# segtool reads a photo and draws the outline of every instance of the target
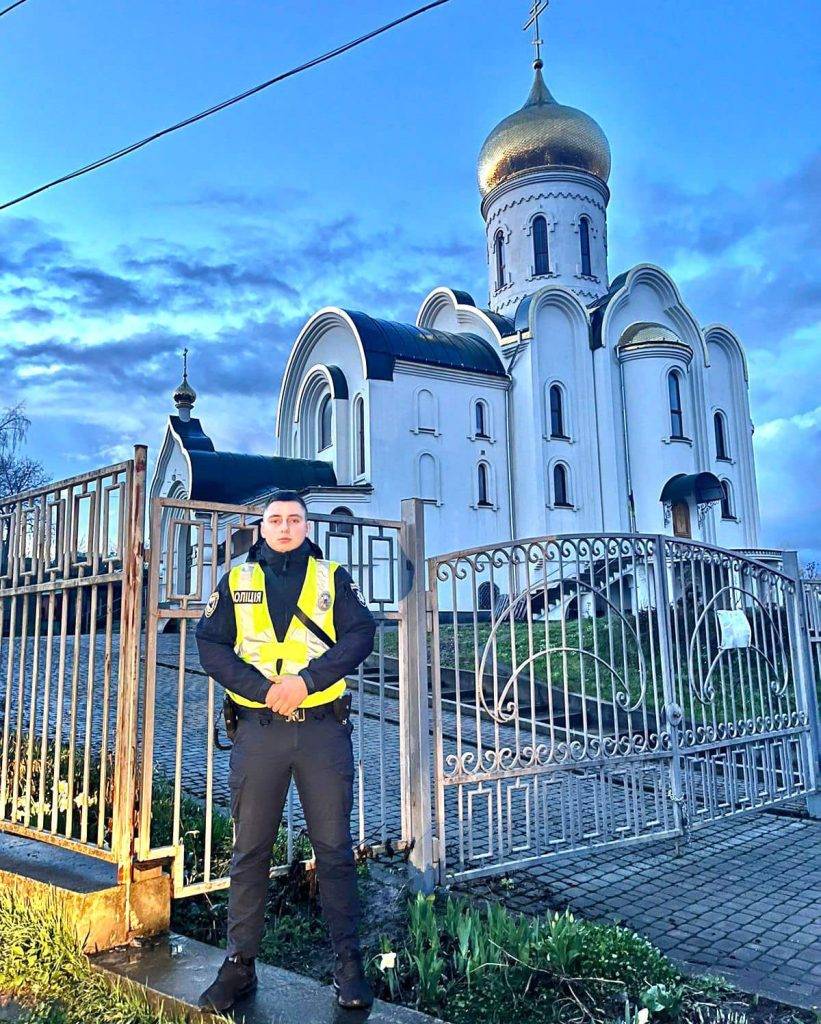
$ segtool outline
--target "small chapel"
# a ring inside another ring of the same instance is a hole
[[[667,533],[730,548],[758,547],[759,520],[746,361],[742,344],[728,327],[698,324],[668,272],[643,263],[610,277],[607,232],[611,151],[605,132],[589,114],[556,100],[545,82],[537,38],[532,84],[523,106],[494,126],[478,155],[478,185],[487,246],[488,298],[485,304],[457,287],[442,285],[422,299],[414,324],[397,323],[335,305],[315,311],[294,341],[278,391],[275,453],[268,457],[219,451],[192,412],[196,396],[185,375],[176,392],[150,495],[259,506],[279,487],[298,489],[312,512],[397,520],[402,498],[419,497],[425,504],[426,552],[434,554],[519,538],[568,533]]]

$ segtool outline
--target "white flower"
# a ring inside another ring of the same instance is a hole
[[[650,1013],[649,1009],[645,1008],[641,1008],[638,1012],[636,1016],[636,1024],[645,1024],[649,1021]]]
[[[389,951],[381,954],[379,962],[379,969],[383,972],[390,969],[394,969],[396,965],[396,957],[397,955],[395,951]]]

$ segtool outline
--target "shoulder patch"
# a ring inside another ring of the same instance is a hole
[[[218,604],[220,596],[218,591],[214,591],[210,596],[206,605],[204,613],[206,618],[210,618],[213,614]]]
[[[367,603],[361,591],[358,586],[355,582],[351,581],[350,586],[351,590],[356,598],[363,607],[367,607]]]

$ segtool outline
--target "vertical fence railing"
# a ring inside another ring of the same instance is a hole
[[[428,664],[428,619],[425,564],[424,507],[420,498],[402,501],[401,558],[402,627],[399,634],[400,694],[400,780],[402,799],[403,835],[409,837],[413,845],[409,856],[411,889],[431,892],[436,883],[436,856],[433,825]]]
[[[223,889],[228,883],[231,832],[227,742],[221,726],[222,687],[200,669],[193,632],[214,586],[232,565],[243,561],[257,537],[262,508],[170,499],[152,501],[146,632],[146,672],[140,710],[140,803],[137,856],[142,862],[170,858],[176,897]],[[415,827],[421,812],[407,804],[407,771],[398,769],[401,749],[421,767],[425,744],[417,739],[419,725],[409,722],[403,680],[408,677],[400,652],[407,650],[402,637],[406,615],[418,615],[419,587],[403,561],[403,551],[419,548],[413,520],[396,521],[310,514],[310,536],[328,559],[338,562],[349,572],[378,622],[374,654],[348,681],[353,697],[355,779],[352,830],[355,847],[364,855],[405,851],[413,842],[406,828]],[[311,858],[296,792],[291,788],[274,854],[272,874],[286,874],[294,860]],[[424,842],[410,852],[413,858],[424,855]],[[414,723],[427,711],[417,702]],[[404,782],[396,787],[397,772]]]
[[[74,849],[115,862],[125,874],[130,863],[133,799],[134,700],[138,667],[146,449],[137,445],[134,459],[0,500],[0,829]]]

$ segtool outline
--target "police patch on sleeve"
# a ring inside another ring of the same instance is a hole
[[[359,602],[363,607],[367,607],[367,603],[361,591],[356,583],[352,581],[350,584],[350,587],[354,595]]]
[[[206,605],[204,614],[206,618],[210,618],[216,609],[220,596],[218,591],[214,591],[211,595]]]

